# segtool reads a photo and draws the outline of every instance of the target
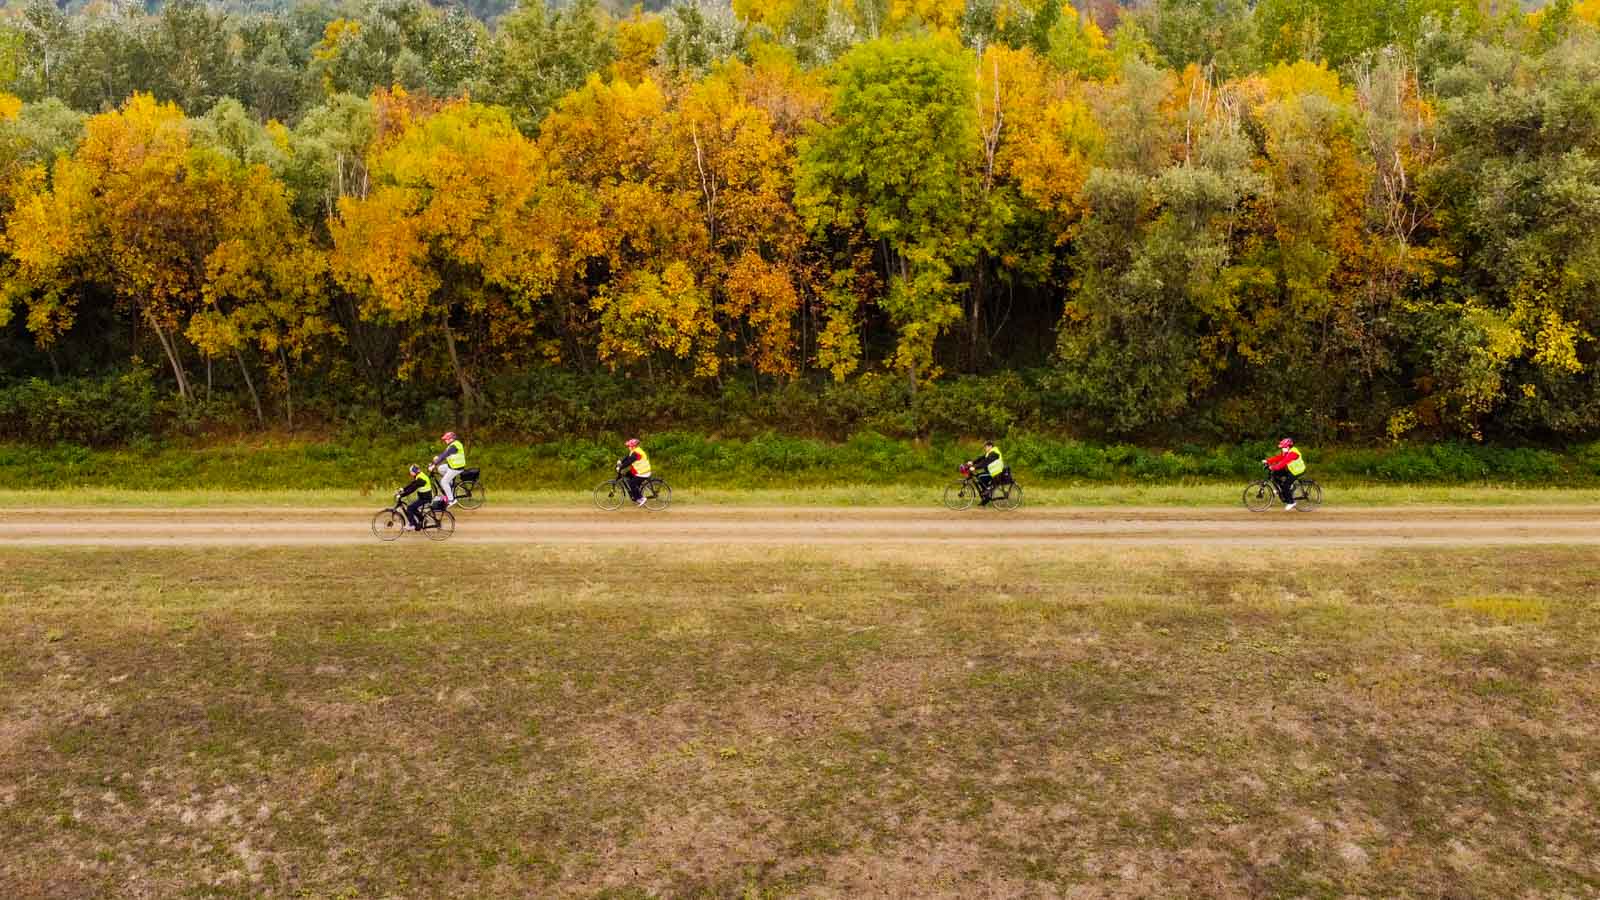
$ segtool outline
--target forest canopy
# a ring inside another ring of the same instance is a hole
[[[1562,440],[1600,431],[1600,0],[1559,0],[1533,12],[1462,0],[1153,0],[1127,8],[1101,0],[732,0],[613,10],[591,1],[435,7],[415,0],[159,6],[25,0],[0,12],[0,385],[145,384],[121,402],[157,404],[184,428],[212,418],[260,428],[381,416],[417,420],[441,405],[466,419],[534,384],[619,382],[640,393],[779,389],[847,399],[892,390],[905,402],[952,379],[977,379],[976,399],[1029,392],[1069,432],[1100,436],[1235,435],[1274,428],[1341,441],[1460,435]]]

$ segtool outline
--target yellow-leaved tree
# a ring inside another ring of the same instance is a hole
[[[13,140],[0,140],[0,217],[8,216],[18,197],[31,197],[37,194],[41,172],[37,166],[29,165],[23,158],[22,149]],[[6,325],[10,320],[14,306],[22,293],[13,289],[16,280],[11,275],[13,265],[7,256],[0,256],[0,326]],[[22,107],[20,99],[10,94],[0,93],[0,127],[8,127],[16,118]],[[0,231],[0,253],[6,253],[7,240],[4,231]]]
[[[325,254],[294,221],[287,189],[262,165],[242,167],[237,178],[239,201],[233,208],[222,210],[217,244],[207,256],[202,306],[190,317],[185,334],[201,352],[212,358],[231,356],[236,360],[254,402],[258,422],[266,417],[243,354],[250,347],[261,353],[283,399],[286,426],[294,428],[293,373],[313,352],[322,338],[340,336],[341,330],[329,315],[328,266]]]
[[[992,46],[986,50],[978,69],[978,111],[987,176],[1014,181],[1022,197],[1047,215],[1055,243],[1066,244],[1082,214],[1083,188],[1103,136],[1074,79],[1057,71],[1031,50]]]
[[[765,107],[752,102],[751,91],[770,91],[769,75],[735,62],[686,91],[674,118],[676,151],[691,190],[697,192],[711,259],[710,279],[720,288],[718,310],[742,342],[746,358],[759,374],[794,375],[799,360],[794,332],[800,307],[805,235],[792,201],[793,145]]]
[[[674,120],[667,93],[652,79],[633,83],[619,77],[605,83],[596,77],[563,100],[542,125],[540,144],[563,180],[593,201],[598,211],[591,268],[600,287],[589,296],[590,308],[598,315],[600,359],[614,366],[640,363],[653,372],[658,352],[688,364],[695,375],[714,375],[720,370],[719,337],[708,280],[712,259],[705,203],[701,190],[691,190],[688,173],[694,166],[692,151],[682,152],[674,138]]]
[[[1326,66],[1305,61],[1277,65],[1236,85],[1252,130],[1265,144],[1256,167],[1265,178],[1265,193],[1252,205],[1247,224],[1253,234],[1240,261],[1236,301],[1243,320],[1236,324],[1239,353],[1271,373],[1266,381],[1297,384],[1301,402],[1318,409],[1335,409],[1346,401],[1339,393],[1354,371],[1372,371],[1381,348],[1372,324],[1381,320],[1391,297],[1362,290],[1368,257],[1381,245],[1367,233],[1367,200],[1374,173],[1362,150],[1361,119],[1354,91]]]
[[[440,338],[464,406],[471,409],[478,396],[470,360],[493,351],[498,338],[520,333],[539,302],[572,265],[600,251],[586,205],[553,176],[540,150],[517,130],[505,110],[462,102],[449,105],[436,113],[394,117],[392,102],[374,103],[380,114],[397,118],[371,153],[369,164],[373,188],[365,197],[343,197],[333,226],[332,270],[339,283],[359,298],[363,317],[395,325],[413,325],[410,351],[398,374],[406,378],[427,359],[426,342]]]
[[[88,119],[83,140],[72,155],[58,159],[48,174],[36,168],[29,177],[37,189],[18,203],[7,218],[8,249],[15,263],[12,284],[29,305],[29,328],[46,345],[72,325],[78,301],[86,295],[111,296],[121,307],[152,330],[171,368],[180,397],[186,401],[194,396],[184,359],[183,330],[205,299],[209,257],[229,236],[229,221],[272,189],[264,170],[247,171],[218,152],[191,144],[190,125],[177,107],[137,93],[121,108]]]

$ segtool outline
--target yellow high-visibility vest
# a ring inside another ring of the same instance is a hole
[[[452,469],[459,470],[465,468],[466,461],[463,443],[458,439],[449,443],[448,448],[451,452],[444,462]]]
[[[1304,447],[1296,446],[1289,449],[1291,451],[1297,453],[1297,457],[1289,461],[1287,465],[1287,470],[1293,475],[1297,476],[1302,474],[1306,471],[1305,452]]]
[[[652,473],[651,464],[648,456],[642,446],[634,449],[633,453],[637,454],[638,458],[630,467],[630,471],[636,476],[643,477],[649,477]]]
[[[1005,466],[1000,448],[994,446],[993,451],[995,455],[995,459],[987,465],[987,473],[994,477],[998,477],[1004,470]]]

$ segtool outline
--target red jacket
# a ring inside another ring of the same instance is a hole
[[[1299,458],[1300,455],[1297,450],[1290,448],[1281,453],[1270,458],[1265,461],[1268,467],[1273,471],[1282,471],[1295,459]]]

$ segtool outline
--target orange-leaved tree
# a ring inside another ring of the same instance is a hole
[[[806,237],[792,200],[793,142],[767,108],[752,101],[753,91],[770,101],[774,87],[768,74],[734,62],[686,91],[673,118],[676,153],[691,191],[697,192],[711,261],[710,277],[719,289],[718,311],[742,339],[746,358],[759,374],[792,375],[799,369],[795,333],[805,279],[804,252]]]

